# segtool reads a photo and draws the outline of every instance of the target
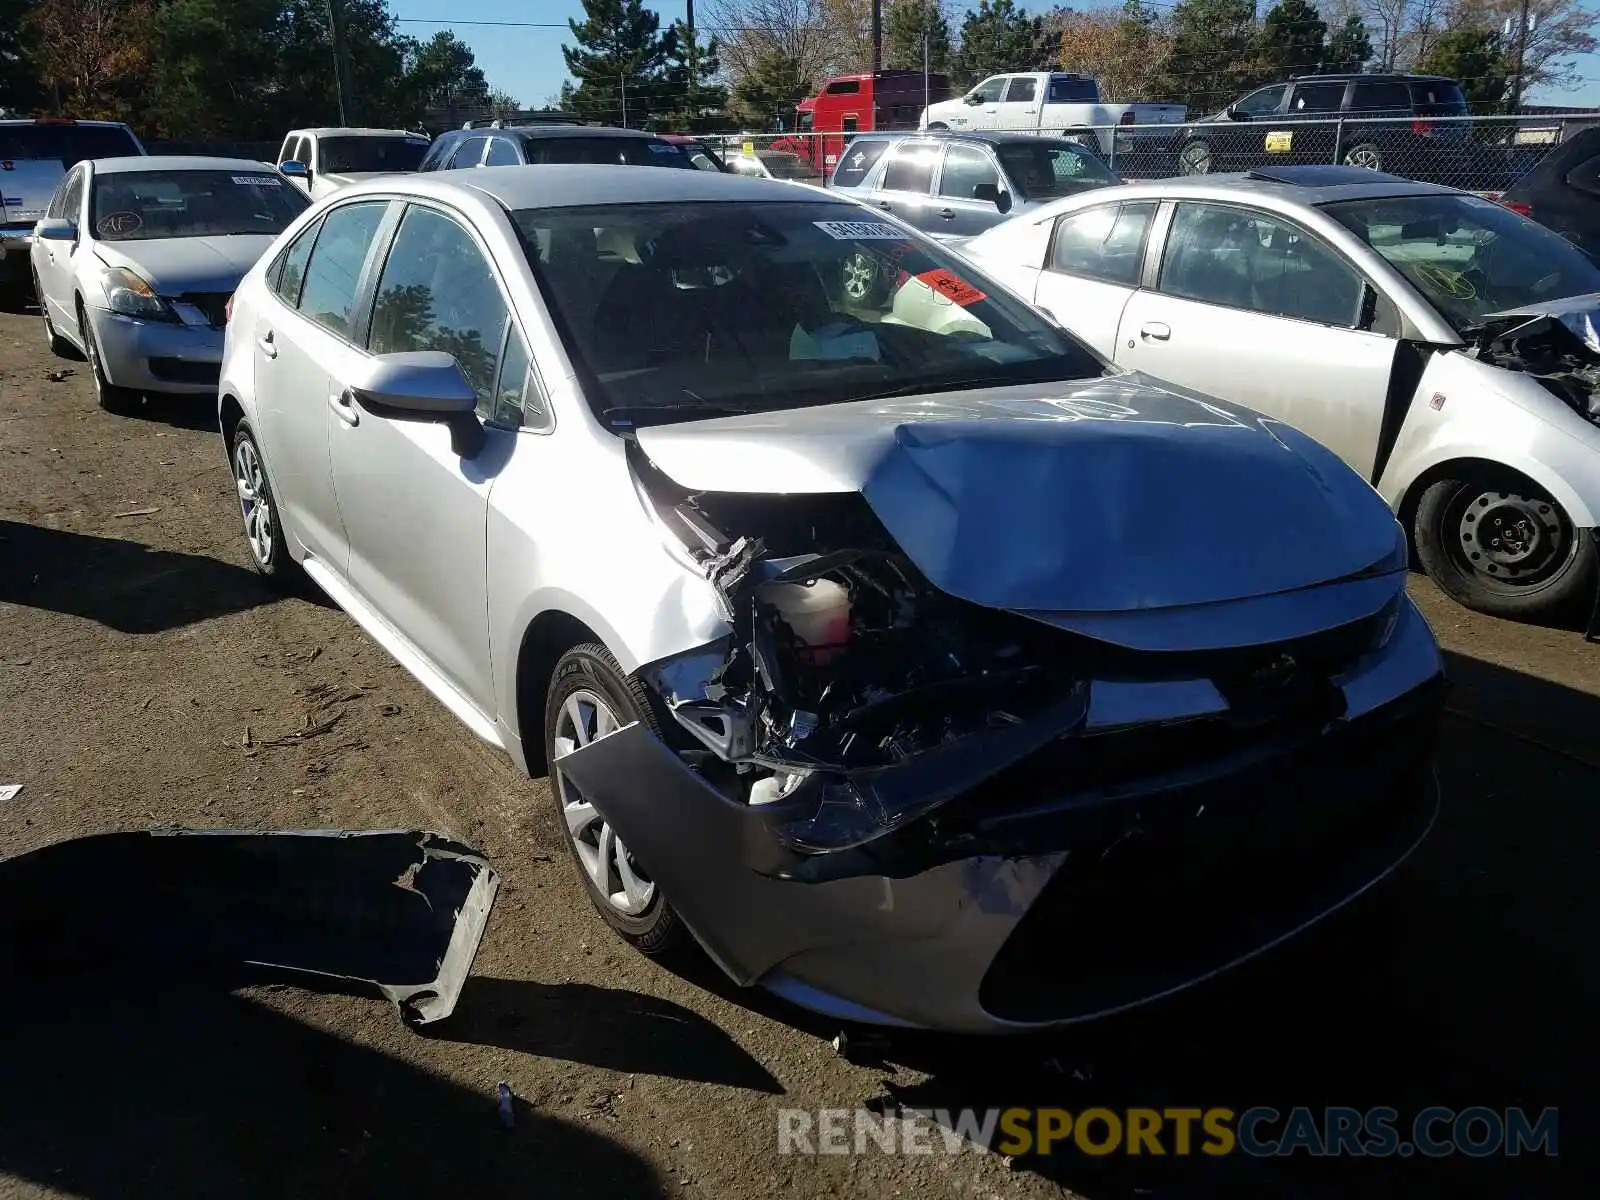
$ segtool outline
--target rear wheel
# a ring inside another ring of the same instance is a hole
[[[72,345],[57,333],[50,318],[43,290],[35,273],[33,277],[34,293],[40,311],[49,349],[54,356],[64,358],[76,357]]]
[[[1593,601],[1600,574],[1600,557],[1588,530],[1576,528],[1559,504],[1527,479],[1509,470],[1490,470],[1469,477],[1442,479],[1429,486],[1419,501],[1412,529],[1419,558],[1428,575],[1448,594],[1467,607],[1493,615],[1522,620],[1556,620]]]
[[[276,503],[265,469],[263,458],[250,426],[241,421],[233,431],[229,452],[238,500],[252,564],[258,573],[280,588],[297,581],[300,570],[289,553],[283,536]]]
[[[106,378],[102,357],[84,307],[80,300],[77,310],[81,336],[91,371],[92,380],[98,403],[102,409],[115,415],[127,415],[137,411],[142,396],[138,391],[113,385]]]
[[[560,758],[637,720],[659,735],[662,726],[640,682],[626,678],[611,654],[602,645],[591,643],[570,649],[557,663],[547,697],[545,724],[546,753],[557,814],[590,899],[604,920],[627,941],[646,954],[663,955],[678,949],[688,941],[685,929],[660,890],[593,805],[560,770]]]
[[[883,272],[876,258],[866,251],[858,249],[846,257],[841,268],[841,286],[848,303],[861,307],[871,307],[883,301],[887,290]]]
[[[1384,160],[1381,148],[1374,143],[1364,142],[1351,147],[1345,154],[1343,160],[1345,165],[1375,171],[1383,171]]]
[[[1213,165],[1212,149],[1205,141],[1191,141],[1182,146],[1178,155],[1180,173],[1184,175],[1201,175],[1210,173]]]

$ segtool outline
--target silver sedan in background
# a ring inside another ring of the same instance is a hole
[[[1600,524],[1600,266],[1561,237],[1508,209],[1468,193],[1346,167],[1294,166],[1115,187],[1068,198],[961,242],[959,252],[1001,278],[1117,364],[1241,403],[1317,438],[1369,480],[1401,516],[1423,568],[1447,593],[1473,609],[1521,619],[1552,619],[1593,603],[1600,568],[1593,528]],[[1246,542],[1283,516],[1266,503],[1238,515]]]
[[[99,404],[110,412],[128,412],[146,392],[215,395],[221,365],[227,304],[240,278],[310,201],[272,167],[255,161],[204,157],[148,156],[81,161],[62,179],[36,232],[30,256],[34,283],[51,349],[61,355],[76,349],[88,359]]]

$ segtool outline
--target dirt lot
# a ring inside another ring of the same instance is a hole
[[[833,1051],[831,1029],[691,965],[675,973],[630,953],[590,911],[560,840],[546,783],[518,778],[327,602],[272,598],[249,571],[222,451],[205,404],[166,404],[127,420],[97,410],[83,364],[50,359],[36,316],[0,314],[0,782],[24,785],[0,810],[0,857],[81,833],[156,825],[434,827],[478,844],[504,873],[499,902],[457,1014],[429,1037],[407,1032],[380,1001],[265,989],[229,996],[141,991],[84,996],[10,979],[0,1046],[9,1086],[0,1095],[0,1193],[73,1196],[566,1195],[1034,1197],[1574,1194],[1594,1132],[1600,900],[1600,650],[1575,633],[1521,627],[1465,614],[1418,580],[1414,590],[1450,651],[1455,687],[1442,758],[1445,815],[1420,861],[1383,905],[1176,1004],[1059,1038],[973,1044],[899,1038],[882,1067],[851,1066]],[[775,1111],[884,1101],[923,1106],[1394,1106],[1405,1120],[1426,1105],[1561,1107],[1559,1159],[1089,1158],[1075,1152],[1009,1162],[990,1154],[778,1156]],[[513,1131],[496,1122],[495,1084],[509,1080],[521,1104]]]

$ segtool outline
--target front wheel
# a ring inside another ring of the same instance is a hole
[[[659,736],[661,724],[640,682],[625,677],[612,655],[602,645],[590,643],[570,649],[556,664],[547,698],[545,724],[546,761],[550,764],[550,782],[559,818],[591,903],[615,931],[642,952],[657,957],[677,950],[688,940],[683,926],[657,886],[590,801],[560,770],[560,758],[632,723],[641,722]],[[697,853],[695,846],[684,846],[684,853]]]
[[[1205,141],[1191,141],[1181,147],[1178,156],[1180,173],[1185,176],[1210,174],[1213,166],[1212,148]]]
[[[868,252],[858,249],[846,257],[841,267],[841,286],[847,301],[855,306],[870,307],[882,302],[887,291],[884,275],[876,258]]]
[[[268,479],[260,449],[249,426],[241,422],[234,431],[229,453],[245,533],[253,567],[276,586],[285,586],[296,579],[298,567],[287,550],[275,499]]]
[[[1576,528],[1559,504],[1523,477],[1503,469],[1472,478],[1441,479],[1428,487],[1418,502],[1412,533],[1423,570],[1452,598],[1474,610],[1511,619],[1541,621],[1557,620],[1593,601],[1600,574],[1600,557],[1588,530]]]
[[[82,302],[77,307],[80,333],[91,370],[91,379],[99,406],[105,411],[114,415],[128,415],[137,411],[142,397],[140,392],[112,384],[107,378],[101,353]]]
[[[1375,144],[1368,142],[1353,146],[1345,154],[1343,160],[1345,165],[1378,172],[1383,170],[1384,160],[1381,148]]]

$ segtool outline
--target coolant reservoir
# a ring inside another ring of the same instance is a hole
[[[781,617],[801,641],[813,649],[819,659],[848,642],[850,630],[849,620],[851,608],[848,591],[839,583],[826,579],[819,579],[808,584],[790,583],[762,585],[758,592],[759,598],[775,607]]]

